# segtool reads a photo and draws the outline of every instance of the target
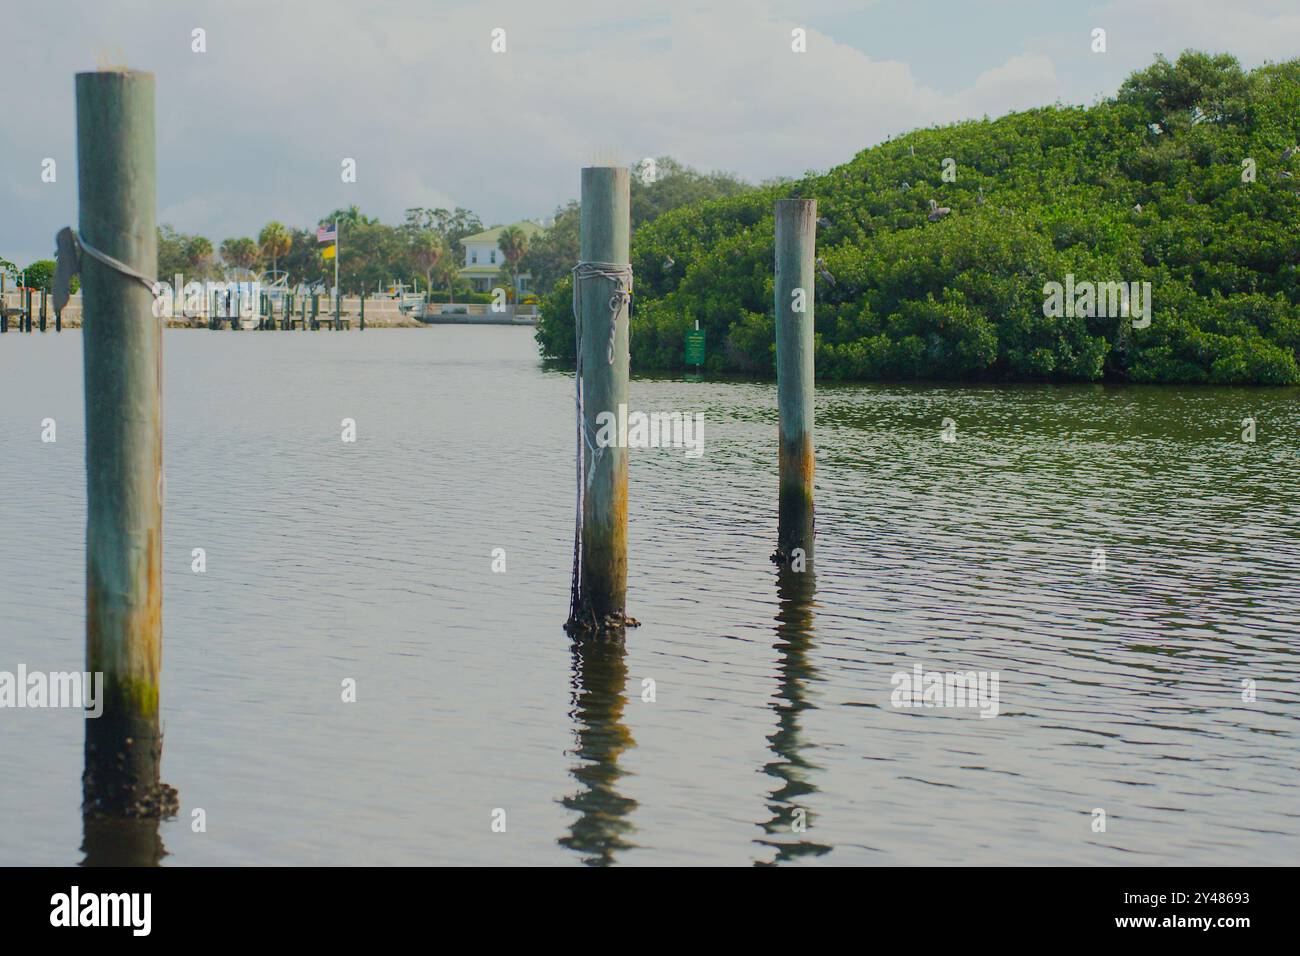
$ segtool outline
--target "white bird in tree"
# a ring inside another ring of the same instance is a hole
[[[952,212],[949,207],[940,207],[934,199],[929,199],[930,211],[927,218],[932,222],[938,221]]]
[[[675,266],[675,262],[671,256],[666,256],[662,266],[665,271],[670,270]]]
[[[977,201],[977,205],[981,206],[984,205],[985,200],[983,188],[984,187],[980,186],[978,192]]]
[[[1138,203],[1133,206],[1134,211],[1140,214],[1143,210],[1142,203]]]
[[[905,180],[900,187],[900,191],[905,193],[911,190],[910,184]]]

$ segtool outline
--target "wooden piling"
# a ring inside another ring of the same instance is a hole
[[[775,298],[777,385],[779,417],[779,472],[778,545],[773,561],[800,569],[799,550],[805,567],[811,568],[814,540],[814,308],[816,199],[786,199],[775,203]]]
[[[628,401],[629,359],[629,301],[617,295],[621,285],[616,279],[601,275],[574,278],[579,284],[579,370],[583,421],[579,424],[587,438],[583,464],[579,567],[567,629],[572,633],[617,632],[632,621],[626,617],[628,456],[620,439],[601,445],[601,435],[610,435],[603,412],[619,421]],[[629,262],[630,232],[630,175],[627,167],[587,167],[581,173],[580,257],[582,262],[626,266]]]
[[[86,633],[87,671],[103,674],[103,713],[86,721],[84,796],[86,810],[110,816],[152,817],[176,812],[176,792],[159,781],[162,741],[159,717],[162,587],[162,320],[152,315],[152,295],[142,284],[84,253],[81,259],[82,285],[87,496]],[[156,270],[154,74],[124,70],[82,73],[76,77],[80,233],[85,243],[149,276]]]
[[[359,311],[359,330],[364,332],[365,326],[365,298],[364,283],[361,288]]]
[[[27,287],[24,291],[25,305],[25,331],[31,333],[33,329],[32,289]]]
[[[40,298],[39,328],[42,333],[46,332],[47,323],[48,305],[47,301],[48,293],[48,289],[42,288]]]

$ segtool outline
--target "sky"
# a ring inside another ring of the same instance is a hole
[[[742,0],[636,2],[436,0],[283,0],[43,0],[39,5],[0,0],[0,37],[8,95],[0,116],[0,256],[22,264],[51,255],[56,230],[76,220],[75,72],[123,65],[157,74],[157,221],[213,240],[255,234],[271,218],[300,228],[347,204],[395,224],[409,207],[468,206],[488,224],[544,217],[578,193],[580,167],[668,155],[701,170],[728,170],[753,181],[826,169],[883,140],[916,128],[1050,104],[1090,103],[1113,94],[1128,73],[1188,48],[1232,53],[1247,67],[1300,55],[1300,5],[1294,0],[1121,0],[854,0]],[[792,51],[793,29],[806,30],[806,53]],[[1106,30],[1106,53],[1092,52],[1095,28]],[[342,182],[343,160],[355,160],[356,182]],[[491,50],[495,29],[505,30],[505,53]],[[45,159],[54,159],[54,183],[41,179]],[[193,51],[195,29],[203,29],[206,52]]]

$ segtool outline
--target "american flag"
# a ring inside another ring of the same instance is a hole
[[[327,242],[333,242],[337,240],[337,230],[336,225],[331,224],[318,227],[317,236],[317,241],[322,243]]]

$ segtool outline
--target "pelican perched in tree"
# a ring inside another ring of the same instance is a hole
[[[949,207],[940,207],[934,199],[929,199],[930,211],[927,218],[930,222],[938,221],[952,212]]]
[[[675,264],[675,260],[670,256],[666,256],[664,261],[661,267],[666,271],[671,270]]]
[[[823,258],[817,256],[815,263],[821,277],[832,285],[836,285],[836,280],[827,268]]]

